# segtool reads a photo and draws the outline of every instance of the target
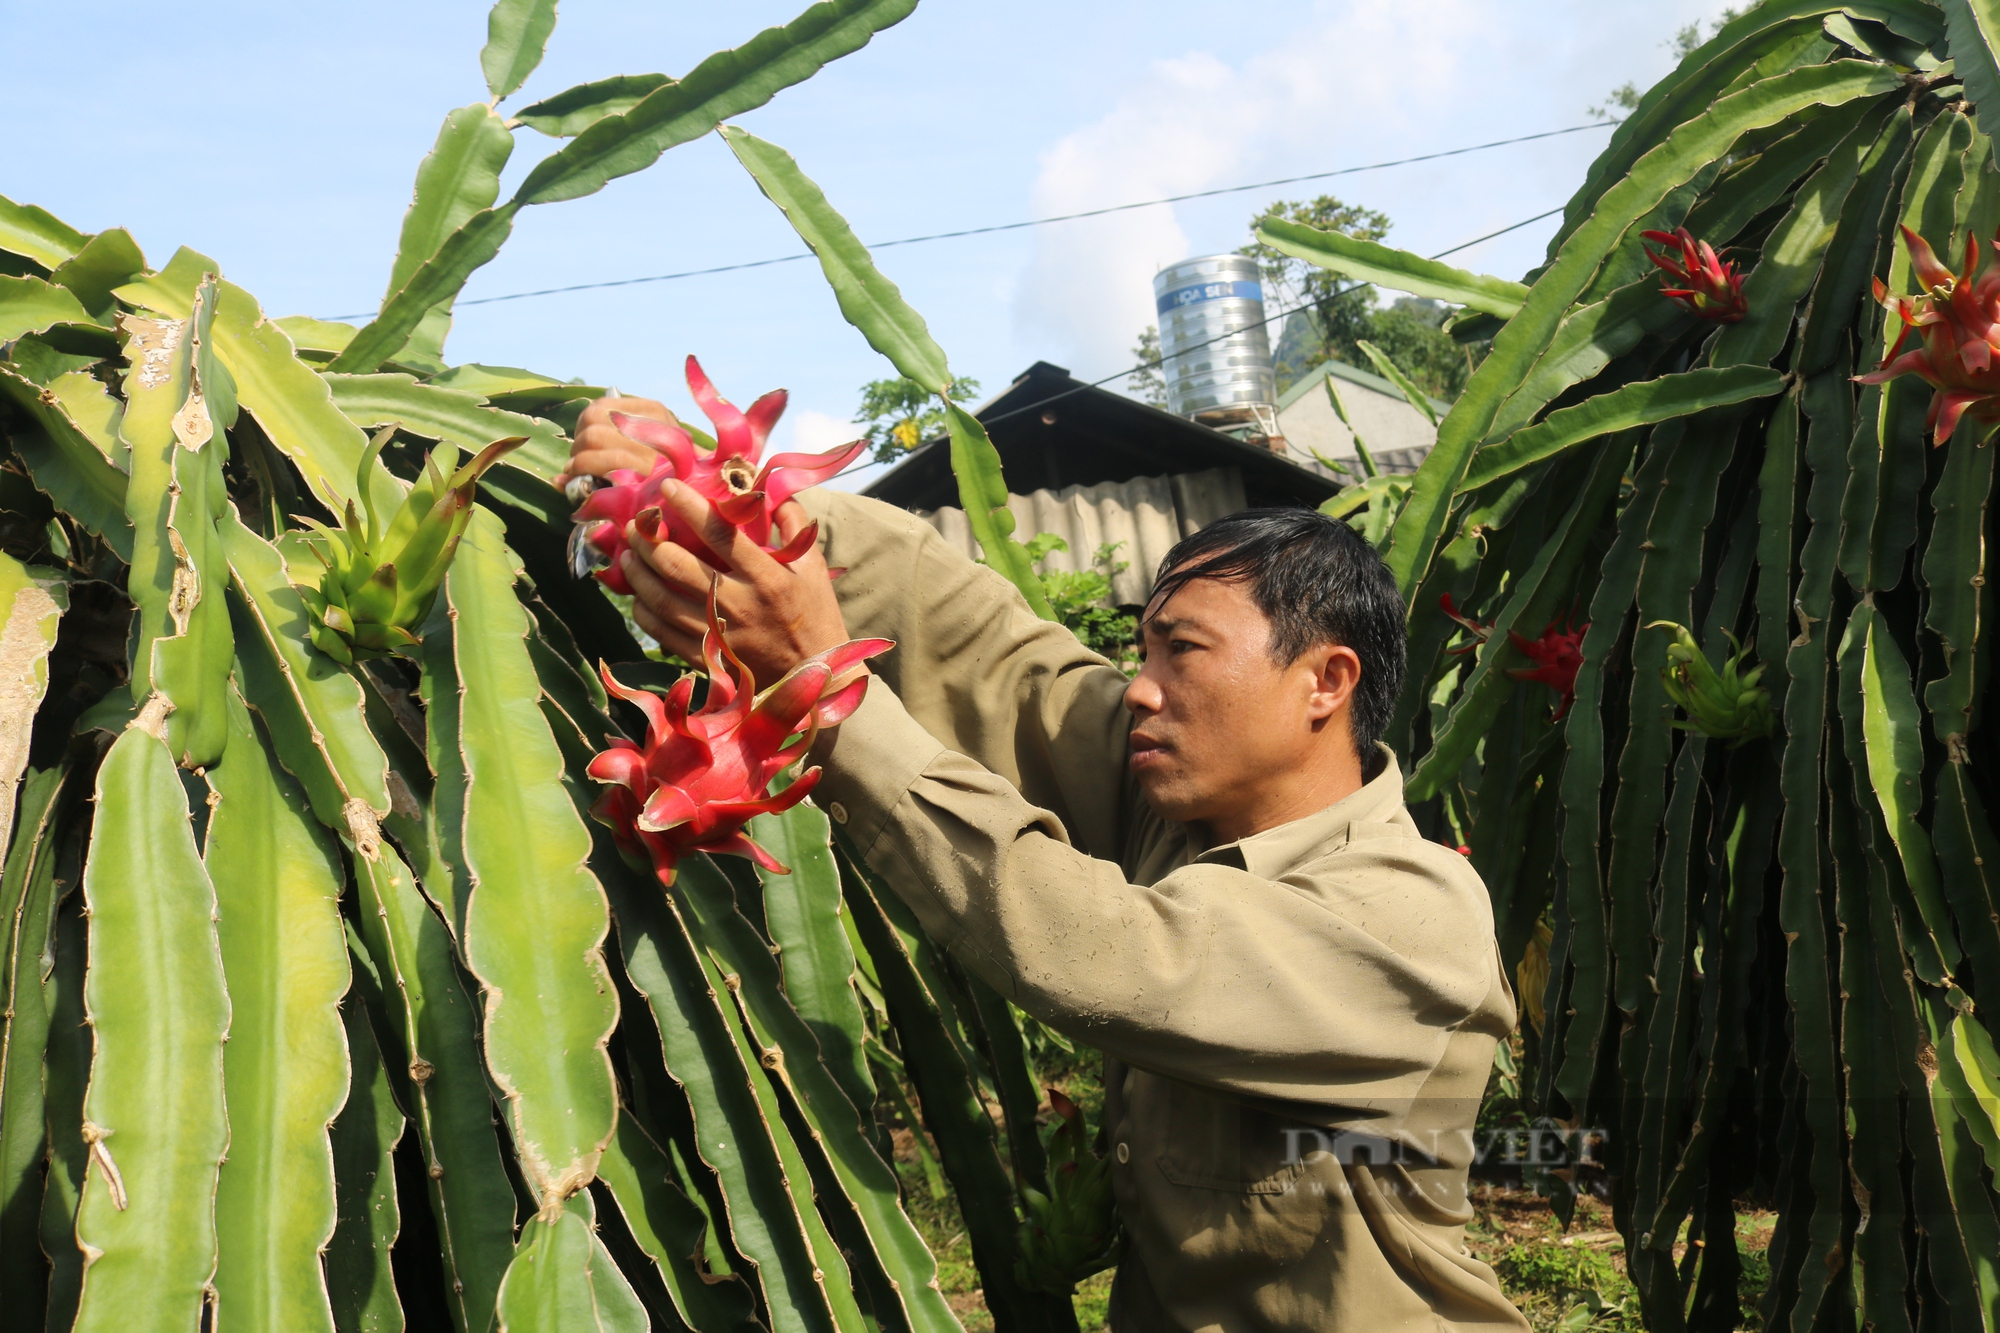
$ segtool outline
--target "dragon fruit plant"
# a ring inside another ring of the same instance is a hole
[[[1647,1327],[1696,1333],[1743,1327],[1736,1203],[1754,1197],[1778,1212],[1757,1318],[1765,1328],[1911,1329],[1931,1312],[1999,1328],[2000,1107],[2000,886],[2000,743],[1992,718],[2000,353],[2000,182],[1992,136],[2000,89],[1990,5],[1891,0],[1863,16],[1829,2],[1745,6],[1636,101],[1553,224],[1545,256],[1518,282],[1273,218],[1258,238],[1342,276],[1466,307],[1449,327],[1480,360],[1403,495],[1380,550],[1409,607],[1409,676],[1383,739],[1400,755],[1412,817],[1433,841],[1463,840],[1491,898],[1502,963],[1536,1022],[1521,1031],[1520,1112],[1605,1134],[1604,1181]],[[1497,625],[1546,628],[1524,672],[1503,652],[1458,653]],[[1575,1187],[1557,1171],[1540,1182],[1566,1216]]]
[[[714,637],[709,694],[692,709],[693,683],[637,700],[655,724],[642,742],[624,738],[601,678],[671,685],[598,585],[568,578],[566,501],[546,480],[563,470],[576,417],[601,390],[533,371],[446,361],[454,298],[524,209],[589,194],[862,47],[915,0],[826,0],[681,72],[608,78],[501,111],[538,64],[555,17],[554,0],[498,0],[481,61],[488,95],[450,112],[421,168],[378,312],[357,324],[271,316],[213,260],[189,248],[152,262],[123,228],[86,235],[38,207],[0,199],[0,751],[0,1323],[51,1330],[337,1330],[806,1329],[960,1330],[873,1129],[879,1067],[918,1084],[935,1120],[1004,1083],[1034,1086],[1015,1032],[924,988],[942,961],[837,854],[806,775],[770,792],[823,727],[858,703],[871,644],[846,645],[761,692]],[[770,506],[831,470],[816,459],[756,459],[782,397],[738,413],[709,394],[722,448],[681,453],[686,473],[764,540]],[[938,1122],[933,1128],[963,1200],[1013,1221],[1013,1185],[965,1175],[998,1158],[994,1125]],[[1075,1329],[1069,1306],[1016,1288],[1010,1247],[983,1280],[1002,1329]],[[630,839],[673,883],[628,866],[616,836],[587,817],[595,756],[632,784]],[[505,172],[517,133],[551,140],[526,174]],[[943,1027],[985,1053],[980,1068],[926,1044]],[[863,996],[895,994],[896,1022]]]
[[[631,590],[619,566],[631,524],[649,541],[673,540],[725,573],[728,564],[661,502],[662,483],[677,479],[709,501],[717,513],[784,564],[792,563],[811,547],[818,531],[812,524],[781,545],[773,546],[774,512],[802,490],[833,477],[869,447],[865,438],[821,454],[786,453],[762,461],[762,450],[788,401],[784,389],[767,392],[742,411],[720,396],[694,356],[686,358],[685,375],[693,398],[714,427],[714,448],[704,450],[680,424],[614,413],[611,420],[624,435],[659,450],[660,458],[648,475],[624,468],[612,473],[609,485],[596,489],[575,513],[579,538],[589,549],[597,577],[615,592],[629,595]]]

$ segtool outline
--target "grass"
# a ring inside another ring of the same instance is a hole
[[[1475,1221],[1468,1227],[1467,1242],[1474,1255],[1493,1266],[1507,1294],[1538,1333],[1634,1333],[1642,1328],[1636,1291],[1626,1275],[1623,1242],[1613,1228],[1609,1206],[1589,1196],[1579,1198],[1571,1227],[1566,1232],[1544,1198],[1527,1191],[1481,1186],[1474,1191]],[[1775,1215],[1755,1210],[1737,1214],[1736,1238],[1743,1269],[1739,1285],[1740,1329],[1762,1328],[1756,1305],[1770,1279],[1767,1252]],[[1676,1245],[1676,1259],[1685,1256],[1685,1246]]]

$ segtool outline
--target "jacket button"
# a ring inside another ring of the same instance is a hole
[[[829,805],[828,812],[831,818],[837,823],[845,825],[849,819],[845,806],[836,800]]]
[[[1120,1141],[1115,1147],[1115,1156],[1120,1165],[1129,1163],[1130,1155],[1129,1144]]]

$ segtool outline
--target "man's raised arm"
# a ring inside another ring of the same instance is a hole
[[[820,525],[822,551],[829,566],[842,570],[833,585],[850,634],[894,640],[898,647],[872,664],[915,720],[938,741],[1011,782],[1033,802],[1054,812],[1080,844],[1115,858],[1123,813],[1129,715],[1122,704],[1126,678],[1060,626],[1038,618],[1008,580],[949,545],[931,526],[903,510],[867,498],[820,488],[800,494],[799,501]]]
[[[1014,782],[1031,799],[1057,813],[1081,845],[1116,856],[1125,817],[1128,716],[1121,702],[1126,678],[1061,627],[1041,620],[1003,577],[971,561],[915,516],[877,501],[820,488],[799,493],[795,501],[818,524],[824,564],[846,570],[834,587],[850,633],[895,640],[898,649],[871,664],[928,732],[944,744]],[[642,627],[662,641],[698,654],[704,601],[712,571],[676,549],[637,541],[633,550],[645,565],[624,570],[640,597],[634,611]],[[666,407],[650,399],[607,398],[588,407],[578,424],[571,462],[556,484],[581,475],[606,477],[620,468],[646,474],[658,457],[653,448],[622,433],[615,414],[670,421]],[[806,519],[788,504],[777,519],[787,539]],[[717,595],[725,618],[742,602],[726,578]],[[699,503],[688,499],[687,517],[698,524]],[[736,638],[738,645],[755,656],[755,645]]]

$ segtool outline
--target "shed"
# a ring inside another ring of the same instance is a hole
[[[1280,421],[1289,435],[1295,419],[1307,444],[1293,443],[1282,452],[1251,444],[1117,392],[1078,381],[1061,367],[1037,361],[1002,392],[975,410],[998,450],[1019,540],[1054,532],[1069,548],[1050,556],[1045,567],[1074,571],[1089,568],[1100,546],[1114,545],[1113,597],[1122,605],[1143,605],[1160,562],[1175,543],[1217,519],[1249,506],[1320,505],[1352,480],[1317,463],[1309,448],[1337,461],[1356,459],[1351,434],[1341,430],[1325,397],[1323,371],[1316,370],[1280,399]],[[946,437],[928,440],[864,488],[864,493],[919,514],[962,550],[977,557],[978,547],[962,510]],[[1397,410],[1429,430],[1429,425],[1387,380],[1341,365],[1343,400],[1384,470],[1414,470],[1434,436],[1411,428]]]
[[[1279,395],[1278,420],[1292,459],[1316,471],[1327,472],[1315,459],[1314,453],[1347,464],[1358,473],[1359,461],[1353,438],[1358,431],[1377,464],[1386,473],[1413,473],[1435,442],[1436,428],[1389,380],[1338,361],[1327,361],[1308,372]],[[1327,380],[1333,379],[1353,427],[1341,423],[1327,391]],[[1450,405],[1430,398],[1432,408],[1441,418]]]
[[[995,397],[975,409],[999,453],[1020,540],[1048,531],[1062,537],[1069,550],[1051,555],[1048,568],[1088,569],[1100,545],[1116,544],[1114,560],[1127,565],[1112,581],[1119,604],[1143,605],[1162,557],[1185,535],[1246,506],[1318,505],[1338,491],[1343,481],[1317,465],[1308,466],[1111,390],[1079,382],[1061,367],[1038,361]],[[968,554],[979,554],[959,500],[946,437],[928,440],[863,489],[864,493],[918,513]]]

